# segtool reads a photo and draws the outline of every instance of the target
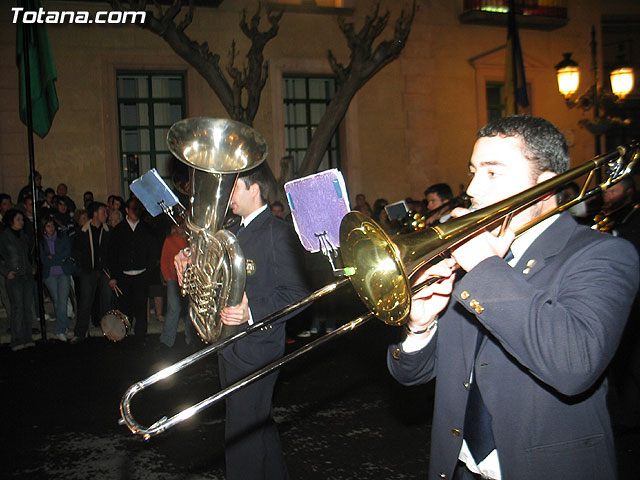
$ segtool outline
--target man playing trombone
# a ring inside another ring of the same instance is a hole
[[[502,236],[485,229],[451,250],[451,258],[441,261],[416,279],[416,284],[432,274],[443,279],[414,295],[405,340],[389,348],[387,362],[391,374],[404,385],[422,384],[437,377],[429,473],[429,478],[532,480],[547,479],[607,479],[616,478],[615,451],[606,400],[607,385],[604,374],[620,339],[638,284],[638,257],[630,243],[578,225],[567,212],[550,216],[514,240],[514,232],[557,206],[555,195],[549,193],[515,216]],[[495,120],[480,130],[469,164],[473,178],[467,190],[473,209],[484,207],[511,196],[569,169],[569,151],[565,140],[555,127],[543,119],[526,116],[513,116]],[[468,211],[456,208],[452,215],[462,216]]]

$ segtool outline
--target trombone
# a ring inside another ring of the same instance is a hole
[[[260,379],[299,357],[334,338],[356,329],[375,317],[387,324],[397,326],[403,324],[410,311],[412,294],[439,279],[432,278],[419,285],[411,286],[410,279],[416,272],[477,232],[502,220],[502,229],[506,228],[512,216],[568,183],[588,174],[578,197],[561,205],[514,232],[519,235],[544,219],[561,212],[600,193],[630,174],[639,154],[640,142],[633,142],[608,153],[597,157],[581,165],[504,200],[424,230],[391,238],[370,218],[358,212],[350,212],[343,219],[340,227],[341,255],[349,275],[319,289],[308,296],[264,318],[247,329],[203,349],[129,387],[120,402],[121,424],[126,425],[130,431],[146,440],[189,418],[238,390]],[[197,361],[314,301],[333,292],[347,283],[351,284],[369,312],[354,319],[333,331],[317,339],[218,392],[170,417],[163,417],[148,427],[139,424],[131,413],[131,401],[136,394],[151,385],[169,377]],[[590,190],[586,189],[595,171],[606,165],[607,180]]]

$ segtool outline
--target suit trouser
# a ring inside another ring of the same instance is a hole
[[[110,308],[111,302],[111,291],[108,284],[108,280],[102,270],[95,270],[88,272],[82,272],[77,275],[78,283],[77,287],[79,293],[77,319],[74,329],[74,335],[82,339],[86,336],[89,326],[89,320],[94,300],[98,295],[100,318]],[[64,304],[66,310],[66,298]]]
[[[142,336],[146,335],[148,326],[147,309],[148,294],[149,284],[147,271],[137,275],[122,275],[118,279],[118,285],[123,293],[117,299],[118,308],[129,317],[130,321],[135,317],[134,332],[136,336]]]
[[[278,431],[272,417],[272,396],[278,373],[276,372],[238,391],[226,398],[225,453],[227,480],[276,480],[289,478],[281,447]],[[223,388],[254,372],[247,372],[226,360],[219,354],[220,381]]]

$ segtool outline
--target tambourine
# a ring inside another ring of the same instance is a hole
[[[114,342],[122,341],[131,327],[130,321],[127,316],[118,310],[110,310],[101,318],[101,328],[104,335],[110,340]]]

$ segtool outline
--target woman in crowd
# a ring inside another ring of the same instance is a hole
[[[161,255],[161,269],[162,275],[167,285],[167,312],[164,323],[162,333],[160,337],[160,342],[168,347],[173,347],[180,317],[185,310],[185,298],[181,296],[177,279],[177,275],[174,263],[174,257],[178,252],[188,246],[186,231],[183,219],[179,219],[180,225],[172,227],[172,233],[168,236],[164,242]],[[191,340],[191,322],[185,321],[185,343],[190,344]]]
[[[71,258],[71,246],[68,237],[63,233],[58,233],[53,218],[46,218],[43,222],[43,232],[40,244],[40,252],[43,268],[43,281],[49,292],[54,305],[56,321],[54,332],[54,337],[58,340],[65,342],[67,341],[66,333],[69,326],[69,318],[67,314],[67,300],[69,296],[70,284],[70,277],[74,270],[74,264]]]
[[[6,278],[6,287],[10,302],[11,309],[10,316],[11,340],[11,350],[15,351],[34,346],[32,338],[33,305],[34,293],[33,289],[35,268],[29,254],[30,249],[27,236],[24,231],[25,218],[23,213],[16,209],[9,209],[2,218],[6,228],[0,235],[0,274]]]

